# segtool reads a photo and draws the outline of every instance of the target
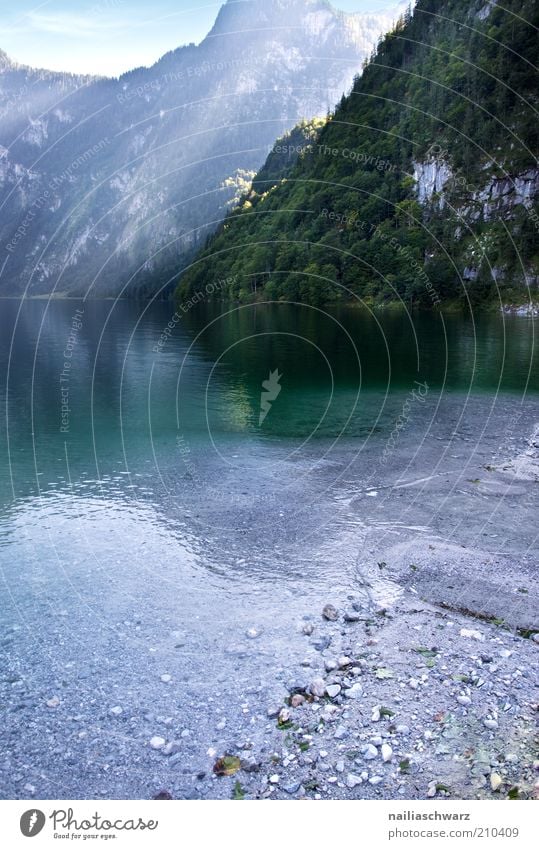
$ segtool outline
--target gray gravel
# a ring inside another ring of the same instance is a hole
[[[519,432],[500,440],[500,419],[490,421],[490,431],[458,430],[458,410],[445,409],[416,456],[414,432],[403,433],[389,467],[375,467],[379,451],[356,458],[357,446],[342,440],[332,459],[307,480],[316,501],[305,514],[294,513],[305,481],[284,494],[268,472],[262,498],[260,478],[242,482],[244,505],[234,507],[219,527],[204,521],[222,515],[222,503],[193,505],[181,516],[186,531],[179,544],[172,531],[157,535],[138,510],[135,523],[124,526],[125,514],[105,505],[123,546],[116,548],[113,533],[103,540],[103,559],[95,557],[100,541],[75,505],[72,522],[56,526],[54,510],[14,517],[2,551],[27,564],[25,573],[10,574],[11,557],[5,558],[4,573],[10,580],[1,616],[0,683],[3,712],[0,794],[3,798],[233,798],[504,798],[537,796],[537,612],[539,599],[536,552],[537,482],[533,444],[536,411],[533,405],[522,414]],[[44,552],[50,536],[68,552],[61,569],[53,573]],[[225,755],[237,758],[231,775],[216,775],[214,765]],[[310,468],[289,457],[286,473],[291,477]],[[196,555],[186,556],[184,540],[190,533],[197,541]],[[282,514],[278,531],[271,512],[278,505]],[[115,562],[116,570],[97,569],[97,565]],[[442,445],[445,453],[440,469],[436,465]]]

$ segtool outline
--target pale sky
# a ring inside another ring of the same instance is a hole
[[[0,0],[0,47],[13,59],[21,63],[53,70],[110,75],[117,75],[138,66],[152,64],[167,51],[190,42],[198,43],[210,29],[222,3],[205,0],[41,0]],[[334,0],[333,5],[341,10],[357,12],[380,12],[394,6],[389,0]]]

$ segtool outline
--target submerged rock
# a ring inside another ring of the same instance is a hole
[[[354,623],[359,622],[361,617],[359,613],[355,611],[346,611],[344,614],[344,620],[349,623]]]
[[[323,635],[314,640],[312,644],[316,650],[321,652],[328,648],[331,643],[331,639],[329,636]]]
[[[338,611],[333,605],[328,603],[324,607],[322,611],[322,615],[326,620],[331,621],[336,621],[339,616]]]

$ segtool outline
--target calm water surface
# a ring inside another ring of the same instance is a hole
[[[539,356],[535,336],[539,324],[531,320],[488,315],[474,317],[421,315],[412,319],[401,313],[374,314],[346,309],[331,312],[285,305],[193,308],[176,323],[171,305],[143,305],[127,302],[3,301],[0,313],[0,347],[3,409],[1,498],[9,505],[14,496],[24,498],[56,490],[69,494],[84,482],[116,482],[122,495],[132,495],[151,482],[151,497],[172,479],[177,496],[183,478],[193,481],[197,474],[241,472],[240,457],[284,459],[327,455],[328,445],[343,438],[384,440],[414,383],[428,383],[430,397],[511,394],[515,400],[539,391]],[[261,384],[277,368],[281,390],[263,422],[259,427]]]

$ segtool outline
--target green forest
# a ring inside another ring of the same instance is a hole
[[[378,44],[349,93],[323,121],[306,121],[277,141],[251,187],[180,278],[176,296],[184,299],[213,281],[228,279],[227,285],[218,287],[219,298],[299,301],[317,304],[354,299],[375,304],[400,301],[413,306],[434,307],[468,301],[476,304],[527,298],[527,285],[537,285],[539,213],[536,202],[538,134],[536,109],[539,6],[532,0],[507,0],[502,8],[484,0],[420,0]],[[427,167],[444,181],[421,198],[418,193],[417,168]]]

